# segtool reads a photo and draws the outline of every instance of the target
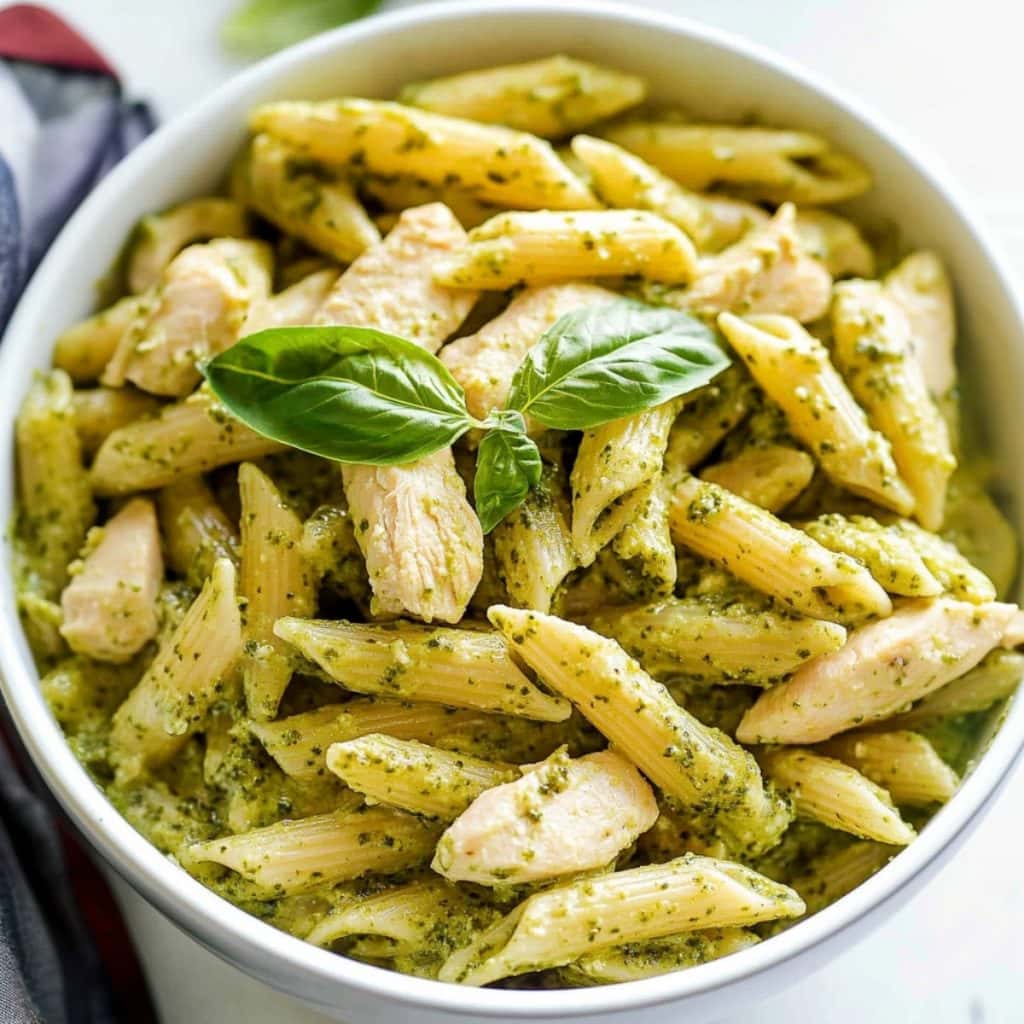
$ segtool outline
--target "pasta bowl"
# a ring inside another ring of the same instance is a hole
[[[765,119],[834,136],[872,168],[879,186],[859,202],[865,219],[899,224],[904,242],[938,250],[959,286],[962,364],[983,412],[986,442],[1021,529],[1018,498],[1024,485],[1024,442],[1015,423],[1017,384],[1024,370],[1024,320],[998,256],[979,232],[953,186],[915,156],[879,118],[768,53],[695,24],[606,4],[515,2],[496,7],[480,2],[437,4],[364,22],[297,46],[240,76],[154,136],[108,178],[65,228],[24,295],[0,350],[0,513],[9,521],[14,503],[13,418],[36,370],[48,365],[48,339],[93,308],[95,280],[116,257],[122,240],[141,215],[215,187],[244,136],[247,113],[257,104],[275,99],[340,95],[392,96],[405,81],[562,51],[646,75],[656,83],[657,100],[681,102],[702,117],[739,119],[754,110]],[[105,862],[175,923],[214,953],[252,975],[340,1020],[441,1022],[599,1020],[633,1022],[716,1019],[790,983],[835,956],[923,886],[973,829],[1007,777],[1024,744],[1024,709],[1015,704],[965,784],[911,846],[849,896],[771,940],[697,969],[606,988],[559,991],[474,990],[393,974],[301,943],[221,900],[164,857],[119,816],[73,757],[39,691],[38,677],[17,616],[7,551],[0,567],[0,662],[4,696],[31,756],[66,811]]]

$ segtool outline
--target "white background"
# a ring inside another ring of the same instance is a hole
[[[1018,267],[1024,274],[1024,117],[1023,9],[1011,0],[636,0],[640,4],[691,17],[752,38],[796,59],[872,105],[959,177]],[[992,813],[954,862],[920,895],[857,948],[788,992],[721,1024],[798,1024],[812,1021],[833,1024],[1019,1024],[1024,1021],[1024,943],[1024,890],[1021,867],[1024,850],[1024,772],[1018,772]],[[211,90],[242,65],[219,51],[218,22],[239,0],[47,0],[83,30],[122,72],[130,94],[152,99],[162,120],[167,120]],[[221,1024],[313,1024],[322,1020],[213,959],[137,899],[125,903],[165,1024],[217,1021]]]

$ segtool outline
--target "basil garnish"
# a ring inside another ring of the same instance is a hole
[[[380,4],[381,0],[246,0],[222,22],[221,38],[227,49],[249,56],[262,56],[291,45],[310,36],[347,23],[373,12]]]
[[[524,418],[520,412],[512,410],[491,412],[485,423],[488,430],[479,445],[474,483],[474,494],[477,514],[485,533],[489,532],[522,503],[531,489],[539,483],[542,472],[542,459],[536,444],[528,437]]]
[[[406,464],[448,446],[473,427],[486,431],[479,446],[474,490],[477,512],[487,533],[518,505],[540,480],[542,464],[538,449],[526,432],[526,417],[552,429],[583,430],[639,412],[703,386],[730,364],[714,329],[690,314],[625,299],[562,316],[528,353],[514,375],[505,409],[492,411],[483,423],[467,413],[464,391],[438,359],[407,340],[372,329],[350,326],[275,327],[246,337],[202,367],[209,385],[228,411],[256,432],[288,445],[340,462],[380,465]]]

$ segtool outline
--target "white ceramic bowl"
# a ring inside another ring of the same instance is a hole
[[[701,116],[737,117],[754,111],[773,123],[819,130],[868,162],[879,185],[860,205],[867,216],[897,222],[906,245],[930,245],[943,254],[958,286],[962,332],[961,354],[986,421],[987,439],[1010,497],[1024,490],[1023,436],[1016,422],[1024,353],[1024,327],[1005,272],[951,185],[917,159],[879,119],[804,73],[751,45],[685,21],[597,3],[482,2],[434,4],[360,23],[294,48],[239,76],[158,133],[111,174],[68,223],[27,289],[0,349],[0,521],[9,521],[13,501],[12,420],[34,370],[49,365],[51,341],[62,328],[91,311],[95,286],[138,216],[214,187],[243,136],[247,113],[256,103],[276,99],[350,94],[387,97],[408,80],[563,51],[647,75],[660,99],[681,103]],[[72,819],[107,862],[147,899],[212,951],[245,971],[341,1020],[439,1022],[604,1020],[632,1024],[685,1019],[692,1024],[714,1019],[794,981],[835,955],[923,884],[980,818],[1024,744],[1024,705],[1017,703],[979,767],[916,842],[871,880],[830,908],[766,943],[698,969],[610,988],[551,992],[472,990],[401,976],[321,951],[269,927],[216,897],[159,854],[114,811],[72,756],[38,691],[38,678],[15,613],[7,551],[0,558],[0,667],[5,698],[34,761]]]

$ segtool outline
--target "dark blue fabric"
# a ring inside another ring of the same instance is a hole
[[[78,910],[61,843],[56,808],[25,758],[25,770],[19,773],[0,740],[0,1024],[114,1024],[117,1019],[100,957]],[[9,160],[3,157],[4,144],[18,145],[17,137],[0,138],[0,331],[6,326],[18,298],[57,233],[95,184],[132,148],[153,129],[153,119],[145,105],[124,102],[117,81],[102,74],[64,70],[8,60],[0,86],[20,92],[6,97],[22,113],[26,105],[38,123],[38,131],[28,136],[32,151],[8,151]],[[15,167],[25,180],[15,181]],[[107,269],[97,266],[97,279]]]

